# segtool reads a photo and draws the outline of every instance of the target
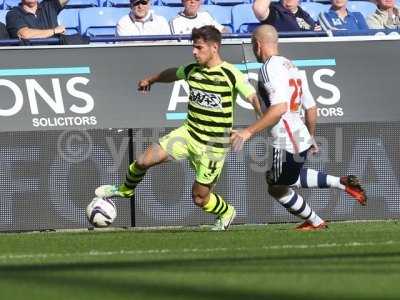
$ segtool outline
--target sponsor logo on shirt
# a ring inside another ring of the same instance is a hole
[[[220,96],[216,94],[202,91],[195,89],[191,88],[190,93],[189,99],[195,103],[201,106],[208,108],[222,108],[222,100]]]

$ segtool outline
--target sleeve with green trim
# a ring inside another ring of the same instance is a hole
[[[186,79],[185,72],[184,73],[185,66],[181,66],[177,68],[176,74],[177,78],[181,80],[182,79]]]

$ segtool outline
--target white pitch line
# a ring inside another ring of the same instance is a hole
[[[258,249],[269,250],[300,249],[323,248],[352,247],[377,246],[392,245],[400,244],[400,241],[396,241],[388,240],[390,241],[376,242],[355,242],[338,244],[338,243],[315,244],[283,245],[274,245],[258,247],[240,247],[228,248],[224,247],[216,248],[184,248],[179,250],[175,249],[157,249],[135,250],[104,251],[91,250],[87,252],[69,253],[47,253],[25,254],[6,254],[0,255],[0,260],[4,262],[15,260],[32,259],[62,258],[73,257],[84,257],[105,256],[126,255],[128,256],[152,254],[172,254],[204,252],[224,252],[258,250]]]

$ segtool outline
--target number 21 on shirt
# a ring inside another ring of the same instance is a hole
[[[302,83],[301,79],[295,79],[291,78],[290,80],[289,78],[289,86],[293,88],[293,91],[291,95],[290,104],[290,111],[293,112],[297,112],[300,110],[301,104],[300,97],[301,99],[302,93]]]

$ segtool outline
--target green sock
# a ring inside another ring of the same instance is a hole
[[[224,201],[222,197],[216,194],[212,193],[210,193],[209,201],[208,201],[206,205],[202,207],[204,211],[220,216],[222,216],[228,209],[228,204]]]
[[[136,161],[135,161],[129,166],[125,181],[122,185],[119,186],[118,190],[126,196],[130,197],[133,196],[135,188],[142,180],[146,173],[146,170],[139,169],[136,165]]]

